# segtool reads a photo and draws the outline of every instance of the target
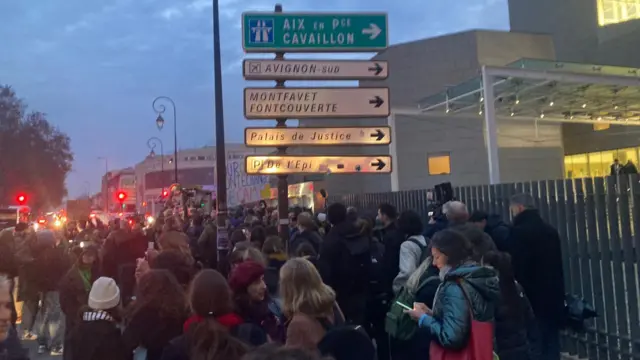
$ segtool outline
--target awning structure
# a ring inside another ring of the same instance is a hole
[[[505,66],[483,66],[481,76],[449,88],[442,92],[425,98],[420,101],[414,115],[433,116],[459,116],[484,118],[489,166],[490,184],[496,184],[500,182],[498,155],[496,119],[529,120],[574,123],[605,123],[630,126],[640,126],[640,69],[531,59],[523,59]]]
[[[530,120],[536,118],[548,121],[556,121],[582,123],[605,123],[640,126],[640,69],[586,64],[559,62],[545,60],[523,59],[502,67],[486,66],[483,71],[493,78],[489,85],[493,88],[495,100],[495,116],[499,118],[510,117]],[[422,99],[419,103],[419,110],[424,113],[445,113],[453,115],[483,115],[485,100],[482,75],[434,95]]]

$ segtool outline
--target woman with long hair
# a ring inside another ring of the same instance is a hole
[[[511,256],[507,253],[492,250],[484,255],[484,263],[491,266],[497,270],[499,275],[500,298],[495,315],[495,336],[496,352],[501,360],[531,359],[531,360],[540,358],[533,353],[534,347],[530,346],[529,340],[534,340],[535,333],[534,329],[534,314],[528,299],[520,285],[516,282],[511,264]]]
[[[494,319],[494,310],[500,295],[496,270],[489,267],[482,266],[472,260],[474,254],[472,245],[466,237],[458,231],[446,229],[438,232],[431,240],[431,251],[434,265],[438,268],[442,283],[439,287],[433,305],[433,309],[422,303],[414,303],[413,309],[405,311],[418,322],[419,327],[428,331],[432,338],[431,350],[455,351],[463,349],[468,346],[472,328],[471,313],[475,321],[481,323],[491,323]],[[482,333],[474,334],[474,341],[492,341],[492,334]]]
[[[280,270],[280,291],[282,299],[284,315],[290,320],[287,328],[286,341],[286,346],[293,347],[300,347],[311,350],[317,349],[320,341],[326,333],[326,325],[339,324],[344,322],[344,317],[336,303],[336,296],[334,291],[328,286],[324,284],[315,266],[305,258],[294,258],[287,261]]]
[[[258,328],[246,323],[234,310],[231,290],[225,278],[217,271],[208,269],[198,273],[191,284],[188,298],[191,310],[193,314],[183,325],[183,334],[171,341],[164,350],[161,360],[239,360],[249,349],[249,345],[259,345],[266,342],[266,335]]]
[[[259,326],[275,341],[283,340],[284,336],[284,325],[278,319],[276,315],[278,311],[274,311],[270,306],[272,302],[267,291],[267,286],[265,282],[265,266],[252,260],[248,260],[234,266],[229,276],[229,285],[233,292],[234,303],[239,315],[247,322]]]
[[[173,274],[166,270],[151,270],[140,278],[137,289],[137,296],[135,302],[131,304],[125,316],[127,323],[123,336],[126,349],[132,352],[139,347],[147,350],[147,360],[159,360],[163,350],[170,340],[181,334],[183,324],[187,317],[186,298],[182,287]]]

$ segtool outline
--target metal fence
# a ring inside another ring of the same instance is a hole
[[[638,174],[630,176],[541,181],[506,184],[458,187],[454,189],[456,198],[466,203],[470,211],[479,210],[501,215],[504,220],[510,219],[509,202],[511,195],[518,193],[529,193],[534,197],[543,218],[558,229],[561,236],[564,262],[564,275],[567,292],[581,296],[598,310],[599,317],[589,322],[586,334],[563,333],[563,351],[582,359],[640,359],[640,317],[638,261],[640,254],[640,208],[633,205],[640,204],[640,184]],[[386,193],[362,194],[330,197],[329,202],[341,202],[365,211],[377,211],[378,204],[389,203],[397,207],[399,211],[410,209],[417,211],[426,219],[429,205],[427,189]]]

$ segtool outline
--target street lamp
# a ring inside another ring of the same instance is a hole
[[[165,121],[162,115],[166,110],[165,105],[161,104],[156,104],[161,100],[165,101],[171,104],[173,111],[174,133],[174,182],[178,184],[178,166],[177,155],[178,151],[177,142],[177,124],[176,109],[175,102],[170,98],[165,96],[161,96],[154,99],[152,103],[152,108],[158,115],[156,119],[156,124],[159,130],[163,128]]]
[[[98,157],[98,160],[104,160],[105,164],[105,195],[104,193],[105,209],[106,213],[109,214],[109,178],[108,173],[109,175],[108,164],[108,159],[105,157]]]
[[[156,155],[154,149],[155,151],[156,144],[159,144],[160,148],[161,156],[161,170],[162,188],[164,191],[164,154],[163,143],[160,138],[154,137],[152,137],[147,140],[147,145],[150,150],[150,154],[149,155],[150,157],[154,157]]]

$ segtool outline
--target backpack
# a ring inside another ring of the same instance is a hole
[[[428,247],[424,245],[419,241],[413,237],[409,237],[406,241],[407,241],[411,242],[415,244],[420,248],[421,252],[420,261],[419,259],[418,266],[424,262],[429,255],[430,255],[428,251]]]
[[[343,274],[349,276],[351,283],[351,288],[352,292],[368,292],[370,286],[372,262],[372,245],[369,239],[365,242],[360,239],[354,241],[346,241],[349,270],[348,274]]]
[[[318,318],[316,319],[326,331],[324,335],[317,345],[318,349],[322,356],[330,356],[335,359],[339,360],[346,359],[373,359],[376,351],[372,341],[363,327],[359,325],[354,325],[346,323],[338,314],[334,305],[334,318],[335,323],[330,323],[326,318]],[[358,356],[354,357],[354,351]]]
[[[370,256],[371,260],[369,275],[369,281],[371,293],[374,296],[380,295],[386,293],[385,285],[385,281],[386,276],[383,261],[385,249],[384,245],[376,239],[372,239],[371,242]]]
[[[391,304],[390,308],[386,315],[385,324],[385,331],[392,337],[399,340],[410,340],[414,335],[418,327],[417,322],[410,318],[411,317],[403,312],[407,310],[397,303],[405,304],[410,307],[412,306],[415,300],[415,294],[425,286],[433,282],[440,282],[440,278],[437,276],[432,276],[420,282],[415,291],[412,291],[405,286],[400,291]]]

